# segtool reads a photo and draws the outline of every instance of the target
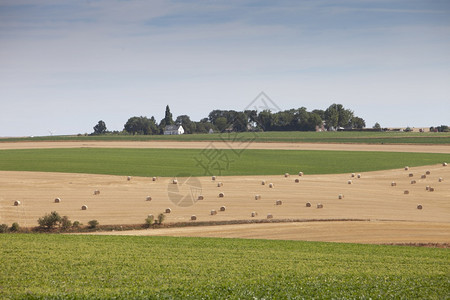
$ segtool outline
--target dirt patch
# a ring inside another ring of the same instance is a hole
[[[214,142],[189,142],[167,141],[147,141],[143,142],[137,141],[56,141],[49,141],[37,142],[0,142],[0,149],[24,149],[67,148],[160,148],[183,149],[203,149],[212,144],[218,149],[241,149],[244,147],[250,149],[268,149],[291,150],[311,150],[356,151],[373,151],[396,152],[411,152],[434,153],[450,153],[450,145],[392,145],[378,144],[374,145],[366,144],[340,144],[300,143],[263,143],[257,142],[249,144],[245,143],[233,143],[216,141]]]

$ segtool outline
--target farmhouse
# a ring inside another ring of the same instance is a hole
[[[165,127],[164,131],[164,135],[179,135],[184,134],[184,128],[180,125],[169,125]]]

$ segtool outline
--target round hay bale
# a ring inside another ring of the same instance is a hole
[[[210,211],[210,215],[216,215],[217,213],[217,211],[213,209],[213,210]]]
[[[152,199],[152,197],[151,196],[147,196],[146,199],[146,201],[151,201]]]
[[[410,167],[406,166],[405,165],[404,170],[409,170],[409,168]]]
[[[214,182],[216,180],[216,176],[212,176],[211,180],[212,179]]]
[[[431,186],[426,186],[426,191],[428,191],[430,187]]]
[[[204,200],[204,196],[203,195],[199,195],[197,199],[198,200]]]
[[[165,211],[165,213],[169,214],[170,212],[171,214],[171,208],[166,208]]]
[[[306,205],[306,207],[311,207],[311,203],[309,202],[307,202]]]
[[[448,165],[446,161],[445,163],[444,161],[443,166],[447,166]]]
[[[269,183],[269,188],[273,188],[274,186],[274,184],[273,183]]]
[[[426,175],[430,175],[431,173],[428,169],[426,172]]]
[[[413,173],[409,173],[409,177],[413,177],[414,176]]]
[[[267,214],[267,219],[272,219],[273,217],[274,216],[270,213]]]
[[[172,184],[178,184],[178,183],[177,179],[173,179],[172,182]]]
[[[156,181],[158,179],[156,177],[152,177],[152,181]]]
[[[267,182],[263,181],[262,180],[261,185],[265,185],[266,183]]]
[[[99,195],[100,193],[100,191],[99,190],[95,190],[94,193],[94,195]]]
[[[81,209],[83,210],[87,210],[88,208],[88,206],[86,205],[82,205]]]
[[[323,204],[319,203],[317,205],[318,210],[319,209],[323,208]]]
[[[409,194],[409,190],[404,190],[404,194]]]
[[[396,182],[391,182],[391,186],[396,186]]]
[[[299,183],[301,181],[298,179],[299,178],[295,179],[295,183]]]
[[[22,204],[21,203],[19,200],[15,200],[17,201],[14,201],[14,206],[18,206]]]
[[[55,198],[54,201],[56,203],[60,203],[61,201],[61,199],[59,198]]]
[[[305,174],[302,172],[300,172],[299,171],[298,176],[303,176]]]
[[[222,212],[226,210],[226,207],[225,206],[221,206],[219,210]]]
[[[257,200],[261,199],[261,195],[255,195],[255,200]]]
[[[348,180],[347,184],[348,182],[348,184],[352,184],[352,180]]]
[[[222,192],[220,192],[218,196],[221,198],[223,198],[224,197],[224,193]]]
[[[355,173],[353,173],[352,172],[351,177],[355,177]]]
[[[416,184],[416,180],[412,180],[411,183],[412,184]]]
[[[426,177],[426,175],[421,175],[421,179],[425,179]]]
[[[417,207],[417,209],[422,210],[423,206],[422,208],[422,205],[418,204]]]
[[[443,178],[441,177],[437,180],[440,182],[444,181],[443,180]]]
[[[361,174],[357,174],[357,178],[361,178]]]
[[[274,204],[278,205],[282,205],[282,200],[276,200],[276,203]]]
[[[338,197],[338,199],[343,199],[344,198],[343,194],[339,194]]]
[[[290,174],[289,173],[285,173],[284,176],[286,178],[290,176]]]
[[[130,181],[131,180],[131,176],[127,176],[127,181]]]
[[[190,219],[192,220],[190,221],[194,221],[198,219],[197,218],[196,215],[192,215]]]
[[[251,212],[251,217],[256,217],[257,215],[257,213],[255,212]]]
[[[217,185],[217,187],[222,187],[223,185],[223,183],[222,182],[218,182]]]
[[[431,187],[429,189],[430,192],[434,192],[435,190],[435,188]]]

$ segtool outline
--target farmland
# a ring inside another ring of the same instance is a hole
[[[258,299],[303,298],[378,298],[441,299],[449,297],[449,285],[450,251],[444,249],[308,242],[195,238],[92,236],[43,235],[5,235],[0,241],[0,258],[2,267],[0,271],[0,297],[10,299],[49,298],[98,299],[104,298],[165,299],[171,298],[184,299],[254,298]]]
[[[435,164],[450,160],[450,154],[430,153],[423,153],[336,151],[304,151],[282,150],[261,150],[249,149],[237,152],[231,149],[221,149],[216,152],[219,157],[220,165],[213,169],[206,168],[208,163],[206,154],[199,149],[120,149],[78,148],[76,149],[36,149],[2,150],[0,157],[0,170],[15,171],[33,171],[79,173],[145,176],[162,176],[167,177],[188,174],[192,176],[199,176],[208,175],[212,173],[224,175],[273,175],[288,172],[293,174],[302,171],[308,174],[331,174],[351,172],[362,172],[400,168],[406,165],[413,166],[418,166]]]
[[[240,139],[250,139],[256,142],[278,142],[301,143],[348,143],[353,144],[357,143],[368,144],[450,144],[450,133],[444,133],[426,132],[422,133],[416,132],[309,132],[288,131],[284,132],[247,132],[226,134],[228,133],[171,135],[111,135],[89,136],[80,135],[78,136],[56,136],[34,137],[12,138],[0,138],[0,142],[63,141],[83,141],[87,142],[92,141],[176,141],[180,142],[197,141],[231,141],[237,137]]]

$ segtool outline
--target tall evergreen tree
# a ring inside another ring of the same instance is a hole
[[[171,114],[170,109],[168,105],[166,107],[165,113],[164,124],[167,125],[173,125],[174,123],[172,116],[172,112]]]

